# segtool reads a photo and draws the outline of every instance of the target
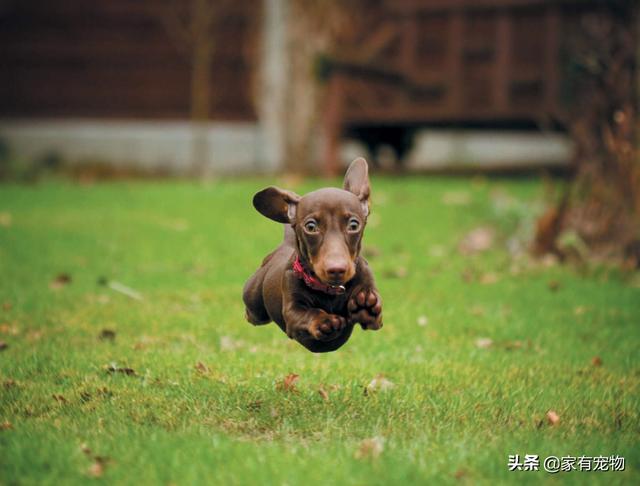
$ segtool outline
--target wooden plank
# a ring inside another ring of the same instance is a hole
[[[558,60],[559,47],[560,13],[556,6],[548,6],[546,13],[546,21],[547,33],[544,46],[545,52],[544,73],[545,71],[544,88],[544,102],[546,110],[551,114],[556,112],[557,108],[559,84],[559,58]]]
[[[509,104],[509,90],[512,34],[512,27],[511,18],[508,11],[500,11],[498,15],[496,34],[496,53],[494,71],[494,89],[493,96],[496,109],[504,110],[508,108]]]
[[[463,12],[455,12],[451,14],[448,41],[449,46],[448,51],[448,83],[450,87],[448,94],[448,103],[450,111],[456,111],[462,106],[463,98],[463,89],[462,78],[463,68],[464,30],[465,20]]]
[[[385,7],[393,14],[402,14],[422,12],[450,11],[472,9],[477,10],[511,8],[541,7],[559,1],[557,0],[386,0]]]

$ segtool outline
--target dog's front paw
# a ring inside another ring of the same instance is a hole
[[[361,289],[353,293],[348,303],[349,319],[350,324],[360,323],[363,329],[379,330],[383,325],[382,320],[382,302],[379,294],[376,290],[370,289]]]
[[[326,314],[317,316],[309,326],[309,332],[314,339],[321,341],[330,341],[340,336],[347,325],[347,321],[344,317],[332,314]]]

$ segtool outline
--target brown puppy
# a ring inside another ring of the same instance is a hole
[[[255,208],[266,217],[285,224],[284,242],[264,259],[261,266],[245,285],[243,293],[247,320],[254,325],[262,325],[274,320],[289,337],[296,340],[312,352],[326,352],[336,350],[348,340],[356,323],[360,323],[363,329],[379,330],[382,326],[382,302],[367,262],[360,255],[361,242],[369,211],[370,190],[367,163],[362,157],[352,161],[344,180],[344,189],[326,188],[312,192],[302,197],[292,192],[273,187],[266,188],[255,195],[253,201]]]

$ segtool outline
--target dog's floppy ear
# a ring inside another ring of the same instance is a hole
[[[365,215],[369,215],[369,205],[370,187],[368,175],[368,166],[366,160],[360,156],[354,160],[350,165],[345,176],[343,188],[348,191],[354,194],[360,199]]]
[[[295,220],[297,205],[301,198],[293,192],[271,186],[255,194],[253,201],[254,207],[263,215],[278,222],[292,224]]]

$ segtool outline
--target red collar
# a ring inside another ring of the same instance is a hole
[[[305,271],[304,267],[301,263],[298,255],[296,255],[296,259],[293,263],[293,270],[296,277],[303,280],[306,285],[311,289],[323,292],[330,295],[339,295],[344,294],[346,290],[343,285],[331,285],[325,284]]]

